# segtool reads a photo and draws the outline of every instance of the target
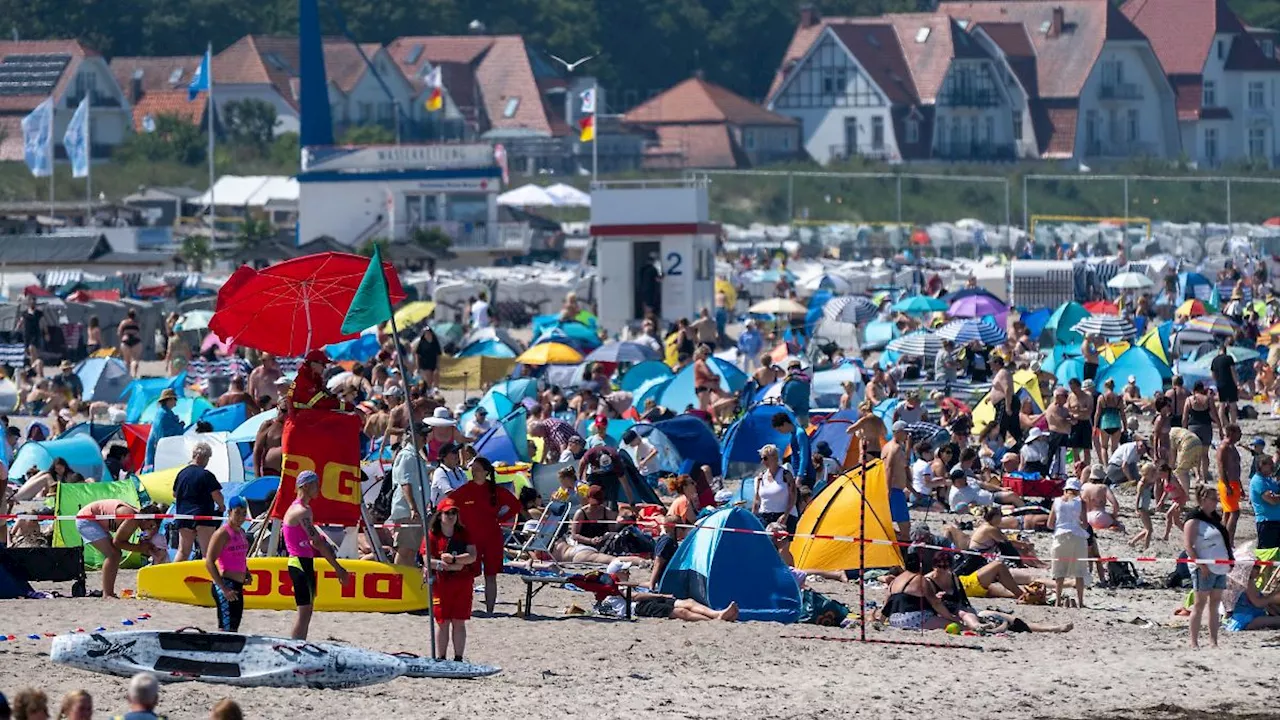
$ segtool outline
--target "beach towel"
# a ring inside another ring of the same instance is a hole
[[[841,603],[813,590],[806,589],[802,591],[800,622],[824,626],[839,626],[850,613],[850,608]]]

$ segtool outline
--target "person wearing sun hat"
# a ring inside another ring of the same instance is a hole
[[[144,471],[149,471],[153,468],[156,449],[160,440],[166,437],[182,435],[186,431],[186,427],[179,418],[174,409],[179,399],[176,391],[172,388],[165,388],[156,402],[156,410],[147,440],[144,461]]]
[[[447,406],[441,405],[433,410],[432,414],[423,420],[423,429],[426,434],[425,446],[429,462],[435,463],[440,461],[441,451],[445,446],[452,444],[464,445],[467,441],[457,427],[457,422],[454,415]]]
[[[80,377],[74,373],[75,364],[68,360],[60,362],[60,373],[52,378],[51,383],[55,389],[65,396],[68,402],[81,399],[84,392],[83,384]]]

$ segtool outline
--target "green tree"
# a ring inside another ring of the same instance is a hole
[[[340,144],[356,146],[391,144],[395,142],[395,136],[393,131],[379,125],[358,125],[347,129],[339,140]]]
[[[191,235],[183,239],[179,255],[186,264],[194,271],[202,271],[206,263],[214,259],[214,255],[209,238],[202,236]]]
[[[250,98],[244,100],[229,102],[222,106],[222,114],[224,131],[228,140],[231,144],[251,149],[264,156],[273,142],[277,115],[275,107],[265,101]]]
[[[269,221],[264,218],[247,217],[241,224],[236,236],[236,246],[242,250],[250,250],[255,249],[275,239],[277,233]]]
[[[374,246],[379,246],[384,249],[392,242],[388,238],[382,237],[375,237],[366,241],[357,249],[357,254],[367,257],[372,257]]]
[[[154,130],[149,132],[143,131],[131,135],[114,151],[113,158],[124,163],[138,163],[175,162],[194,166],[206,160],[207,136],[195,125],[189,121],[172,115],[161,115],[153,118]]]
[[[301,157],[300,138],[299,134],[294,132],[286,132],[276,137],[272,144],[270,151],[270,159],[273,164],[283,167],[299,166]]]
[[[413,230],[410,238],[412,242],[426,249],[435,251],[442,254],[449,254],[453,241],[452,237],[438,227],[418,227]]]

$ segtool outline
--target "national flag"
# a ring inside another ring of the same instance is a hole
[[[438,65],[430,70],[425,79],[427,87],[432,90],[425,104],[426,110],[433,112],[441,110],[443,105],[443,86],[441,69]]]
[[[596,88],[592,87],[580,93],[580,97],[582,104],[582,113],[585,115],[594,115],[596,112]]]
[[[211,49],[207,49],[201,63],[188,86],[188,93],[189,101],[194,101],[201,91],[209,91],[212,82],[211,73]]]
[[[375,244],[372,257],[363,278],[354,295],[340,330],[345,334],[354,334],[390,320],[392,316],[391,302],[379,245]]]
[[[502,178],[503,186],[509,185],[509,170],[507,157],[507,153],[505,147],[501,142],[494,145],[494,158],[495,162],[500,168],[502,172]]]
[[[595,115],[586,115],[580,119],[579,123],[580,129],[580,142],[585,143],[594,141],[596,133],[595,124]]]
[[[53,145],[52,140],[54,113],[53,100],[51,96],[41,103],[21,121],[24,149],[24,160],[34,177],[49,177],[53,171]]]
[[[77,108],[64,133],[63,144],[72,167],[72,175],[75,179],[89,176],[90,152],[90,129],[89,124],[90,98],[87,94]]]

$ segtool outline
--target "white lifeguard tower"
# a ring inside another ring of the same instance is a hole
[[[670,323],[682,318],[694,319],[703,307],[714,311],[715,258],[719,226],[710,222],[707,181],[701,179],[596,182],[592,187],[590,232],[596,247],[597,278],[595,290],[599,323],[613,334],[643,318],[646,306],[652,307],[663,321]]]

